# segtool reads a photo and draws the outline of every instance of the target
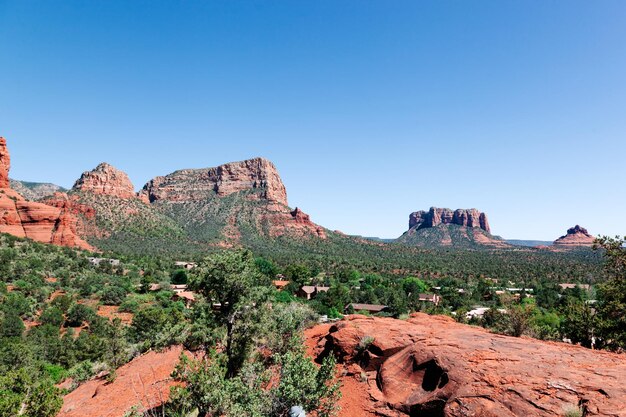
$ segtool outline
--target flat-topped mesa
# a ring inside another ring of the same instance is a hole
[[[0,137],[0,189],[9,188],[10,186],[9,181],[10,159],[10,155],[7,148],[6,141],[5,137]]]
[[[136,197],[134,187],[127,174],[119,170],[107,163],[100,163],[94,170],[84,172],[71,189],[75,191],[89,192],[94,194],[114,196],[120,198],[127,199]]]
[[[157,177],[147,183],[139,194],[140,199],[150,203],[162,200],[173,202],[180,202],[203,201],[214,195],[224,197],[241,191],[260,190],[259,197],[266,200],[288,206],[286,190],[274,164],[265,158],[255,158],[243,161],[229,163],[213,168],[180,170],[166,176]]]
[[[491,233],[487,215],[475,209],[458,209],[454,211],[446,208],[439,208],[431,207],[429,211],[419,211],[411,214],[409,220],[409,229],[419,230],[425,228],[430,228],[435,227],[441,224],[453,224],[461,226],[479,228],[489,233]]]
[[[595,238],[584,228],[578,225],[567,230],[567,234],[557,239],[554,243],[555,246],[592,246],[595,240]]]

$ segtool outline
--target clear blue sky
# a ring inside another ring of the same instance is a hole
[[[12,178],[71,185],[80,174],[105,160],[128,173],[138,189],[150,178],[182,168],[211,166],[261,155],[275,161],[287,187],[291,206],[299,206],[321,225],[353,234],[396,237],[407,228],[409,212],[432,206],[481,209],[489,214],[494,232],[505,237],[553,240],[577,222],[596,234],[624,234],[626,206],[626,1],[452,0],[170,1],[64,1],[0,0],[0,135],[7,137],[13,156]]]

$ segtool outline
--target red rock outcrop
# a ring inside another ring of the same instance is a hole
[[[460,417],[468,416],[497,417],[531,416],[536,417],[561,416],[568,407],[580,407],[585,416],[626,416],[626,387],[623,382],[626,371],[626,355],[595,351],[572,345],[492,334],[485,329],[459,324],[450,318],[417,313],[407,321],[388,318],[370,318],[362,316],[351,316],[332,326],[323,336],[307,343],[316,346],[313,351],[318,360],[332,353],[345,368],[346,378],[355,378],[368,395],[361,405],[362,413],[340,414],[345,417],[355,417],[360,415]],[[370,343],[363,343],[368,336],[374,338]]]
[[[270,225],[270,236],[275,237],[285,235],[304,237],[313,235],[323,239],[327,238],[326,230],[322,227],[316,224],[310,220],[310,216],[298,208],[287,214],[281,206],[276,206],[274,213],[264,217]]]
[[[120,198],[127,199],[136,197],[134,187],[127,174],[119,170],[107,163],[100,163],[94,170],[85,172],[82,175],[76,182],[73,187],[73,191],[89,192],[95,194],[114,196]]]
[[[439,208],[431,207],[430,211],[419,211],[411,214],[409,220],[409,229],[418,229],[435,227],[441,224],[455,224],[460,226],[481,228],[488,233],[491,233],[487,215],[475,209],[458,209],[454,211],[446,208]]]
[[[139,195],[141,199],[147,202],[153,202],[162,200],[176,202],[204,201],[213,194],[222,197],[238,192],[249,190],[260,190],[259,198],[284,205],[288,205],[285,187],[273,163],[263,158],[255,158],[249,160],[225,164],[214,168],[202,169],[189,169],[177,171],[164,177],[156,177],[145,185]]]
[[[9,188],[9,178],[8,174],[10,169],[10,155],[8,151],[5,138],[0,137],[0,189]]]
[[[571,247],[592,246],[595,240],[595,238],[584,228],[578,225],[567,230],[567,234],[554,241],[554,245],[560,247]]]
[[[115,382],[109,383],[102,379],[95,379],[85,383],[64,397],[64,403],[58,417],[119,417],[123,416],[137,406],[139,412],[147,412],[160,406],[169,399],[170,388],[177,383],[170,376],[179,360],[182,351],[182,347],[174,347],[159,353],[152,351],[135,359],[117,370]]]
[[[0,178],[7,178],[7,181],[0,182],[5,187],[0,187],[0,233],[8,233],[15,236],[29,238],[39,242],[56,244],[66,246],[83,248],[89,250],[93,249],[90,245],[78,236],[76,228],[77,220],[65,207],[57,207],[41,203],[26,201],[20,194],[9,188],[8,175],[8,170],[10,166],[10,159],[5,140],[1,139],[0,147]]]

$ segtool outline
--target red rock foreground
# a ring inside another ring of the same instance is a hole
[[[484,329],[458,324],[446,317],[415,314],[407,321],[385,318],[369,318],[362,316],[349,316],[329,329],[308,343],[315,345],[314,353],[319,359],[333,352],[345,369],[353,387],[355,378],[369,397],[362,403],[360,412],[344,409],[341,417],[354,417],[368,415],[395,416],[460,417],[465,416],[498,417],[521,416],[563,416],[568,409],[579,406],[586,416],[626,416],[626,356],[605,352],[589,350],[578,346],[491,334]],[[359,350],[358,346],[368,335],[375,339],[364,349]],[[308,332],[309,338],[317,333],[313,330]]]
[[[117,370],[114,383],[108,383],[102,379],[95,379],[85,383],[64,397],[64,404],[58,417],[121,417],[134,407],[138,407],[138,411],[142,412],[158,407],[168,400],[170,389],[175,383],[170,376],[179,360],[183,347],[175,347],[160,353],[150,352],[134,360]]]

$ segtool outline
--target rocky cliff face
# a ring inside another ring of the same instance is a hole
[[[8,174],[10,169],[10,155],[7,148],[6,139],[0,136],[0,189],[8,188],[10,187]]]
[[[362,316],[351,316],[331,327],[308,343],[318,360],[330,354],[335,355],[344,368],[344,386],[367,392],[363,396],[358,392],[350,393],[351,397],[361,401],[357,408],[361,412],[348,415],[463,417],[467,416],[498,417],[531,416],[535,417],[562,416],[567,408],[580,408],[585,417],[599,416],[614,417],[626,415],[626,387],[622,382],[626,369],[626,359],[623,355],[591,350],[571,345],[497,335],[480,328],[459,324],[450,318],[416,313],[406,321],[387,318],[369,318]],[[358,350],[359,345],[368,335],[374,339],[365,349]]]
[[[418,229],[435,227],[441,224],[453,224],[461,226],[480,228],[488,233],[491,233],[489,223],[486,214],[474,209],[458,209],[454,211],[446,208],[439,208],[431,207],[430,211],[419,211],[411,214],[409,220],[409,229]]]
[[[136,198],[134,187],[127,174],[119,170],[107,163],[100,163],[94,170],[90,171],[84,172],[81,177],[77,180],[72,189],[74,191],[88,192],[95,194],[112,196],[125,199]]]
[[[558,247],[571,247],[592,246],[594,242],[595,238],[584,228],[578,225],[567,230],[567,234],[561,237],[554,242],[554,245]]]
[[[284,205],[288,205],[285,187],[273,163],[263,158],[255,158],[249,160],[225,164],[214,168],[180,170],[163,177],[157,177],[147,183],[139,194],[140,198],[147,202],[167,201],[174,202],[188,202],[203,201],[212,196],[224,197],[237,192],[251,190],[258,191],[259,198]]]
[[[8,171],[10,167],[10,159],[8,150],[6,146],[6,141],[2,138],[0,144],[0,232],[7,233],[20,237],[30,238],[36,241],[86,249],[93,249],[90,245],[77,235],[77,220],[65,206],[57,207],[41,203],[27,201],[17,192],[9,188]]]

